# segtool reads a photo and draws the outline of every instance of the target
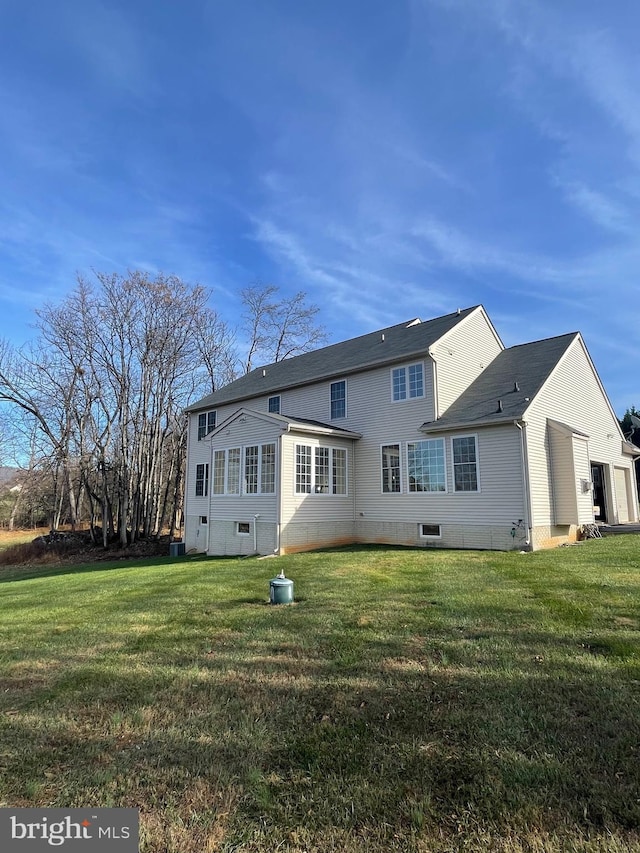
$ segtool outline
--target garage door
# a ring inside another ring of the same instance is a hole
[[[629,481],[629,473],[627,469],[615,468],[614,473],[618,522],[622,524],[629,522],[629,491],[628,487]]]

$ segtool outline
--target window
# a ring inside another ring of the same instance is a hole
[[[250,522],[236,522],[236,530],[238,535],[250,535]]]
[[[303,445],[296,445],[296,471],[295,494],[310,494],[347,495],[347,450],[343,448],[335,448],[323,446],[314,447]]]
[[[228,456],[227,471],[227,486],[226,490],[227,494],[240,494],[241,455],[241,448],[234,448],[227,451]]]
[[[244,476],[245,486],[245,494],[257,494],[258,490],[258,466],[259,450],[258,446],[249,446],[245,448],[245,472]]]
[[[382,475],[382,489],[383,493],[399,493],[401,489],[400,464],[400,444],[382,446],[381,451]]]
[[[347,453],[346,449],[340,448],[334,448],[332,456],[332,493],[338,495],[347,495],[347,473],[346,464]]]
[[[281,400],[280,395],[276,395],[278,396],[273,396],[268,399],[268,409],[269,413],[273,413],[280,414],[281,406]]]
[[[424,397],[424,387],[423,364],[419,363],[392,369],[392,397],[393,401],[398,401]]]
[[[208,522],[208,517],[205,515],[200,517],[200,524],[202,525],[206,525]]]
[[[346,380],[331,383],[330,395],[331,403],[331,419],[346,418]]]
[[[315,466],[314,489],[315,493],[329,493],[329,447],[315,447]]]
[[[462,437],[452,438],[452,449],[454,480],[455,491],[478,492],[478,473],[476,439],[475,435]]]
[[[198,440],[202,439],[214,429],[216,425],[216,411],[210,411],[208,412],[200,413],[198,417]]]
[[[243,482],[244,494],[275,494],[275,443],[268,444],[247,446],[243,448],[236,448],[214,451],[213,474],[213,495],[233,494],[241,495],[240,483]]]
[[[198,464],[196,468],[195,495],[198,496],[207,496],[208,492],[209,464]]]
[[[312,475],[311,456],[312,447],[304,445],[296,445],[295,453],[296,457],[295,482],[295,490],[296,494],[300,494],[311,493],[311,479]]]
[[[214,452],[213,473],[213,495],[224,494],[225,490],[225,466],[226,452],[223,450],[217,450]]]
[[[419,525],[419,534],[421,538],[441,538],[441,528],[439,524],[423,523]]]
[[[275,494],[275,443],[262,445],[261,450],[261,494]]]
[[[407,444],[407,464],[409,488],[409,492],[446,492],[444,439],[431,439]]]

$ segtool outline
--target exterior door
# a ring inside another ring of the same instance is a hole
[[[607,523],[604,465],[597,463],[592,463],[591,468],[591,477],[593,484],[593,499],[595,520],[602,523]]]
[[[616,503],[618,518],[618,523],[624,524],[629,522],[629,473],[627,469],[619,468],[614,468],[614,476],[616,495]]]

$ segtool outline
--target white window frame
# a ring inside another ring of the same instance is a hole
[[[281,395],[274,395],[268,398],[268,412],[270,413],[281,414]],[[277,408],[272,408],[272,401],[277,401]]]
[[[246,522],[236,521],[236,535],[241,536],[247,536],[247,537],[251,535],[251,522]],[[241,525],[247,527],[247,530],[240,530]]]
[[[341,420],[347,417],[347,383],[346,378],[342,380],[336,380],[330,384],[330,420]],[[335,400],[333,398],[333,388],[340,385],[344,385],[344,397],[340,397]],[[344,414],[338,414],[334,415],[333,410],[333,406],[334,402],[339,403],[343,403],[344,409]]]
[[[425,390],[425,369],[423,360],[409,364],[391,367],[390,378],[391,402],[396,403],[419,399],[424,399],[426,395]],[[410,381],[410,369],[420,367],[422,391],[422,394],[411,394]],[[403,372],[405,395],[396,397],[394,385],[394,374]]]
[[[198,413],[198,442],[204,438],[215,429],[217,417],[216,410],[209,410],[209,411]]]
[[[195,497],[208,497],[209,487],[209,463],[196,463],[195,484]],[[202,476],[199,476],[200,470],[202,468]]]
[[[395,495],[403,493],[402,448],[402,442],[398,441],[396,442],[386,442],[380,445],[380,454],[379,458],[380,470],[380,484],[381,494],[386,495]],[[385,491],[384,487],[385,483],[384,471],[385,471],[383,450],[389,447],[398,447],[398,460],[399,490],[393,490]]]
[[[470,434],[451,435],[450,440],[451,464],[452,478],[452,489],[454,493],[462,495],[467,494],[469,495],[480,494],[481,488],[479,454],[479,443],[477,433]],[[456,466],[461,464],[475,464],[476,480],[476,490],[458,489],[456,483]],[[455,463],[454,442],[460,439],[473,439],[475,450],[475,463]]]
[[[319,444],[308,445],[297,442],[294,446],[294,479],[293,488],[295,498],[305,497],[311,495],[334,498],[343,498],[348,496],[349,453],[347,448],[338,446]],[[298,491],[298,463],[299,459],[298,448],[309,448],[311,452],[309,463],[310,491]],[[326,463],[327,491],[318,491],[317,474],[317,465],[318,451],[326,451]],[[336,491],[342,479],[338,477],[337,458],[344,458],[344,492]]]
[[[407,494],[446,494],[448,490],[447,461],[446,454],[446,443],[444,438],[433,438],[431,439],[418,439],[414,441],[410,441],[406,442],[406,447],[405,456],[407,476]],[[411,445],[423,444],[421,443],[439,443],[442,449],[444,480],[444,489],[431,489],[427,490],[421,489],[411,489],[411,469],[409,461],[409,449]]]
[[[422,522],[418,524],[419,534],[419,538],[424,539],[442,539],[442,529],[441,524],[437,523]],[[438,533],[425,533],[423,529],[428,526],[431,527],[438,527]]]
[[[245,497],[275,496],[276,492],[277,476],[277,442],[262,442],[258,444],[250,444],[226,448],[215,448],[213,455],[213,466],[214,475],[213,479],[212,496],[219,498],[227,496]],[[257,491],[249,491],[247,487],[247,450],[258,447],[254,469],[252,473],[255,479]],[[234,491],[230,491],[230,471],[229,462],[231,452],[235,455],[239,454],[237,466],[237,477],[234,463],[233,478]],[[265,456],[267,448],[271,449],[271,461],[273,477],[268,476],[270,472],[265,467]],[[264,490],[265,481],[273,487],[268,491]]]

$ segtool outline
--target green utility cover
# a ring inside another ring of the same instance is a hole
[[[284,578],[277,578],[277,577],[270,580],[270,603],[274,604],[289,603],[293,602],[293,589],[294,585],[292,580]]]

